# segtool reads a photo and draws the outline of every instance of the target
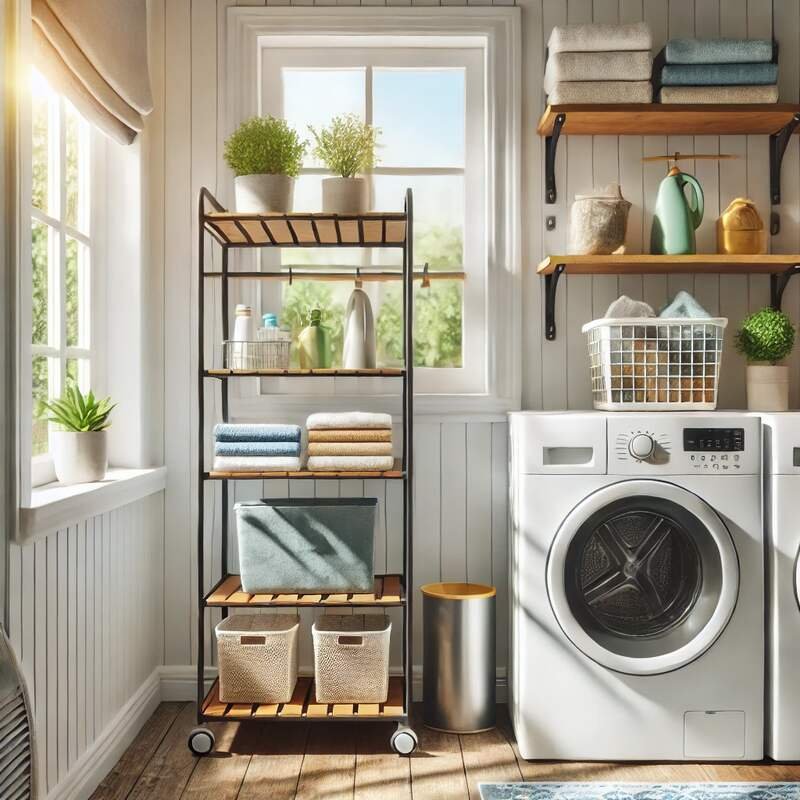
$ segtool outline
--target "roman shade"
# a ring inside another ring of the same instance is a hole
[[[143,127],[143,119],[152,109],[152,99],[149,80],[147,50],[146,0],[105,0],[101,3],[91,0],[31,0],[34,62],[55,89],[67,97],[84,117],[113,139],[123,144],[130,144]]]

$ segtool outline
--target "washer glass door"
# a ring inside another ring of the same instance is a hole
[[[676,670],[700,656],[721,635],[735,607],[739,582],[738,559],[729,532],[717,514],[696,495],[671,483],[650,480],[629,480],[607,486],[586,497],[565,519],[552,542],[547,565],[547,585],[551,605],[561,627],[575,646],[598,663],[623,673],[644,675]]]

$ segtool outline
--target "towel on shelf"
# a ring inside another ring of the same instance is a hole
[[[778,75],[778,65],[773,63],[721,64],[672,64],[666,63],[661,70],[660,83],[664,86],[709,86],[732,85],[773,85],[777,83]]]
[[[213,463],[213,471],[224,472],[272,472],[297,471],[301,470],[301,459],[297,457],[268,457],[246,456],[215,456]]]
[[[215,456],[253,456],[260,457],[287,456],[300,457],[300,442],[273,442],[269,441],[227,442],[216,441],[215,446]]]
[[[301,437],[301,429],[298,425],[275,424],[241,424],[221,423],[214,426],[214,438],[220,442],[299,442]]]
[[[307,467],[309,471],[351,471],[355,472],[368,471],[387,471],[394,468],[394,460],[392,456],[310,456]]]
[[[681,289],[675,296],[671,302],[660,311],[659,317],[664,318],[710,318],[711,315],[707,312],[691,294]]]
[[[779,99],[779,90],[777,85],[760,85],[756,86],[738,85],[725,86],[665,86],[660,89],[660,103],[665,104],[760,104],[777,103]]]
[[[578,24],[558,26],[554,27],[548,41],[548,50],[550,54],[561,52],[630,51],[648,51],[652,49],[652,36],[649,26],[644,22],[626,24]]]
[[[308,445],[308,457],[321,456],[392,456],[392,442],[313,442]]]
[[[565,52],[554,53],[548,57],[545,70],[544,83],[545,92],[550,93],[557,83],[568,81],[641,81],[650,79],[652,70],[652,58],[649,51],[628,51],[626,52],[591,52],[587,53]]]
[[[309,430],[342,429],[391,429],[391,415],[384,413],[375,413],[354,411],[352,412],[330,413],[325,412],[315,413],[308,417],[306,426]]]
[[[734,39],[730,38],[710,39],[676,38],[668,41],[665,48],[665,61],[670,64],[711,64],[771,62],[773,57],[773,44],[771,40],[751,39]]]
[[[312,430],[308,431],[308,443],[323,442],[391,442],[392,438],[392,431],[383,429],[329,429],[325,430]]]
[[[652,85],[650,81],[575,81],[556,83],[548,96],[548,104],[553,105],[578,104],[648,104],[652,102]]]

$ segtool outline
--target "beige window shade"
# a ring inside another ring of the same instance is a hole
[[[82,115],[116,141],[129,145],[143,126],[143,118],[153,109],[147,62],[146,0],[105,0],[101,3],[91,0],[32,0],[34,62],[55,88],[69,98]]]

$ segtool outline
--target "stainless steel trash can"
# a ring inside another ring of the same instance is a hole
[[[478,732],[492,728],[496,723],[495,658],[495,621],[496,589],[491,586],[461,583],[435,583],[422,586],[423,602],[423,720],[428,727],[447,732],[465,733]]]

